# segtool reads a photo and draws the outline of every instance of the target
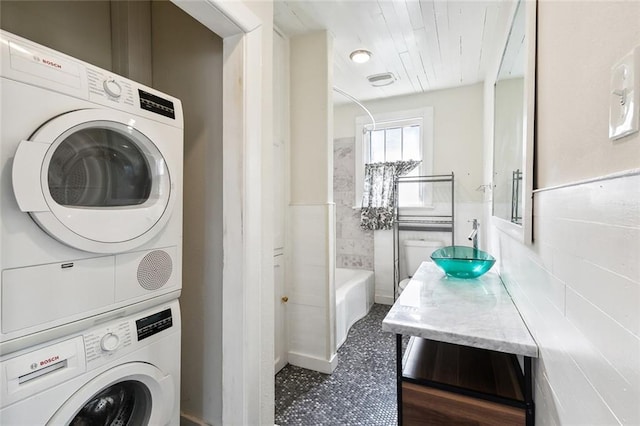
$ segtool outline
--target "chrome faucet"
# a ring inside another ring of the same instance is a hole
[[[477,250],[478,249],[478,245],[477,236],[479,224],[477,219],[473,219],[468,222],[472,222],[472,231],[468,237],[468,241],[469,240],[473,242],[473,248]]]

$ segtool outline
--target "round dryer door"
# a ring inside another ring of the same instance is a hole
[[[29,213],[42,229],[61,242],[81,250],[104,253],[122,252],[139,246],[154,237],[168,220],[173,202],[171,177],[165,158],[151,138],[166,138],[158,128],[160,124],[120,112],[107,110],[80,110],[58,116],[46,123],[28,140],[20,143],[14,160],[13,171],[13,183],[15,195],[21,210]]]
[[[164,376],[160,370],[146,363],[131,363],[116,367],[103,373],[79,389],[54,415],[47,424],[52,425],[64,424],[71,426],[86,426],[90,425],[113,426],[163,425],[170,423],[175,403],[175,396],[173,378],[169,376]]]

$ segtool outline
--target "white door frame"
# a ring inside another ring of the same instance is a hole
[[[171,0],[178,6],[223,39],[223,181],[223,306],[222,341],[223,348],[222,371],[222,420],[225,425],[236,424],[240,425],[273,423],[272,406],[273,370],[266,369],[261,362],[261,346],[273,344],[273,334],[260,333],[261,325],[262,261],[261,213],[262,103],[262,21],[241,2],[218,0]]]

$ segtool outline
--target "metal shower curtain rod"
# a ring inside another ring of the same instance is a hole
[[[376,129],[376,122],[373,116],[369,110],[360,102],[357,99],[346,92],[342,90],[335,86],[333,86],[333,90],[344,96],[355,103],[363,109],[369,116],[372,122],[372,131]],[[366,128],[363,128],[363,132],[366,132]]]

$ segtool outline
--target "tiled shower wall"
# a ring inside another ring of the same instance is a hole
[[[355,169],[355,137],[334,139],[334,172],[333,181],[334,201],[336,205],[336,268],[347,268],[373,270],[374,264],[374,248],[373,231],[365,231],[360,228],[360,209],[354,209],[355,185],[354,181]]]

